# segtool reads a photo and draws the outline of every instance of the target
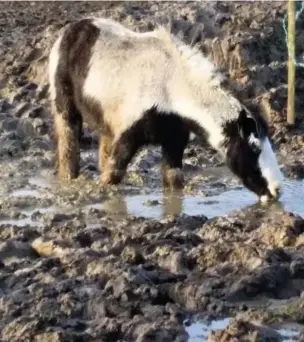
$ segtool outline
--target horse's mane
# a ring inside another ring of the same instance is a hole
[[[205,56],[202,53],[196,45],[192,46],[185,43],[177,36],[171,33],[168,28],[164,26],[158,25],[155,30],[155,35],[164,41],[166,41],[167,46],[170,47],[172,52],[177,52],[181,58],[182,61],[190,67],[189,70],[193,71],[192,77],[199,78],[199,82],[205,80],[207,85],[212,87],[215,86],[220,86],[225,79],[226,79],[226,75],[222,72]]]

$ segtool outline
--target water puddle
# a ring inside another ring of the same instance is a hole
[[[114,198],[103,202],[90,205],[88,207],[104,210],[109,213],[121,216],[131,215],[144,217],[154,219],[161,219],[169,215],[178,215],[184,213],[190,215],[199,215],[203,214],[209,218],[226,215],[230,211],[244,208],[253,205],[257,203],[257,197],[247,189],[242,187],[225,191],[218,195],[203,197],[198,195],[194,196],[179,194],[173,194],[169,196],[164,195],[160,192],[151,194],[144,194],[125,196],[117,196]],[[285,189],[284,193],[279,202],[271,207],[289,211],[304,217],[304,181],[292,180],[286,180],[284,185]]]
[[[54,206],[49,206],[51,207],[43,208],[27,209],[22,211],[22,212],[30,217],[32,217],[32,215],[38,213],[43,214],[51,212],[59,212],[59,209]]]
[[[39,212],[42,214],[50,212],[54,212],[56,211],[56,207],[52,207],[44,208],[27,209],[19,211],[24,215],[28,216],[21,219],[0,219],[0,226],[3,225],[11,225],[21,227],[29,225],[39,227],[40,223],[35,221],[35,219],[33,219],[32,215]]]
[[[35,223],[30,217],[25,217],[27,218],[20,219],[2,220],[0,220],[0,226],[5,225],[9,225],[21,227],[29,225],[33,226],[37,226],[38,225],[36,221]]]
[[[52,189],[52,184],[51,184],[44,179],[45,178],[39,177],[31,177],[33,178],[29,178],[28,183],[31,185],[37,186],[37,187],[45,189]]]
[[[210,321],[204,320],[200,320],[186,327],[185,328],[189,335],[189,342],[208,342],[208,336],[212,331],[217,330],[222,330],[226,328],[230,322],[230,318],[225,318],[223,319],[212,320]],[[294,330],[283,328],[285,329],[279,329],[275,331],[282,335],[282,342],[292,342],[292,337],[299,335],[299,332]]]
[[[189,342],[207,342],[208,336],[211,331],[216,330],[220,330],[224,329],[228,326],[230,319],[231,318],[227,318],[223,319],[208,321],[203,321],[203,320],[196,322],[185,328],[189,335]]]
[[[24,189],[19,189],[11,192],[10,195],[10,196],[19,197],[41,197],[41,196],[40,192],[36,190],[23,188]]]
[[[40,192],[44,192],[53,188],[52,184],[48,181],[42,177],[35,176],[28,179],[28,186],[15,190],[10,193],[10,196],[19,197],[34,197],[38,198],[42,197],[42,193]]]
[[[279,332],[283,337],[283,341],[286,342],[293,342],[292,337],[295,337],[299,335],[299,332],[289,329],[279,329],[275,331]]]
[[[219,193],[207,196],[182,194],[184,192],[168,194],[163,193],[161,189],[148,194],[144,193],[144,189],[140,189],[138,194],[121,195],[116,195],[110,199],[99,203],[89,204],[84,208],[96,208],[104,211],[108,213],[122,217],[130,215],[144,217],[152,219],[160,220],[168,216],[179,215],[184,213],[188,215],[204,215],[210,218],[225,215],[232,211],[246,208],[246,207],[258,205],[257,197],[251,192],[244,187],[236,186],[232,189],[230,183],[230,189]],[[291,180],[285,179],[284,192],[280,201],[268,207],[268,210],[285,210],[300,215],[304,217],[304,180]],[[29,178],[27,187],[15,190],[11,192],[10,196],[21,197],[29,196],[39,198],[43,196],[50,196],[49,191],[52,187],[52,183],[42,177],[38,176]],[[24,220],[17,220],[1,221],[1,223],[14,224],[21,226],[33,222],[34,220],[30,221],[30,217],[36,210],[42,213],[49,211],[57,211],[56,207],[50,208],[34,208],[24,213],[29,217]],[[214,173],[213,177],[223,180],[227,174],[223,168],[213,168]],[[204,187],[213,186],[214,182],[209,183]],[[207,171],[211,174],[211,170]]]

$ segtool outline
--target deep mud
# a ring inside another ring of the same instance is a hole
[[[292,129],[286,127],[286,51],[282,23],[287,4],[279,2],[248,3],[210,2],[129,2],[56,2],[0,2],[0,9],[0,236],[0,321],[1,341],[112,341],[161,342],[186,341],[303,341],[302,325],[304,321],[304,216],[303,146],[304,142],[303,99],[304,84],[301,69],[297,70],[296,96],[297,126]],[[190,143],[185,154],[185,171],[187,186],[183,193],[165,194],[161,188],[159,171],[160,151],[156,148],[144,148],[133,160],[122,185],[105,189],[99,185],[96,154],[97,137],[86,128],[82,140],[81,178],[68,183],[59,183],[53,173],[54,147],[52,141],[52,125],[47,97],[46,58],[57,31],[63,24],[73,19],[93,14],[99,16],[109,16],[141,31],[153,28],[156,22],[171,23],[172,31],[181,35],[186,41],[197,43],[218,65],[228,69],[240,95],[251,108],[263,110],[270,123],[281,166],[285,174],[285,192],[280,202],[267,206],[257,205],[255,196],[242,187],[228,171],[216,154],[196,138]],[[304,51],[303,17],[297,24],[297,53],[299,58]],[[223,324],[216,325],[216,318]]]

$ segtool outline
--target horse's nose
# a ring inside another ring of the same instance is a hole
[[[267,194],[265,194],[260,197],[260,201],[263,203],[267,203],[270,201],[275,201],[279,199],[282,194],[282,188],[280,184],[272,184],[272,185],[268,187],[268,189]]]

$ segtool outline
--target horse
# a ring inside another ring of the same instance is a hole
[[[62,28],[49,53],[49,91],[55,130],[57,158],[56,167],[60,179],[70,180],[79,176],[80,151],[79,142],[84,121],[100,133],[99,156],[100,179],[103,186],[119,184],[125,176],[128,165],[139,148],[149,144],[162,147],[161,165],[163,186],[167,188],[182,189],[185,184],[182,168],[184,151],[188,143],[190,134],[194,133],[200,136],[223,157],[228,167],[251,192],[255,193],[262,202],[276,200],[281,196],[283,178],[270,140],[268,124],[260,113],[249,111],[241,101],[227,86],[229,79],[197,48],[186,44],[164,27],[160,26],[149,32],[136,32],[111,19],[94,17],[75,20]]]

